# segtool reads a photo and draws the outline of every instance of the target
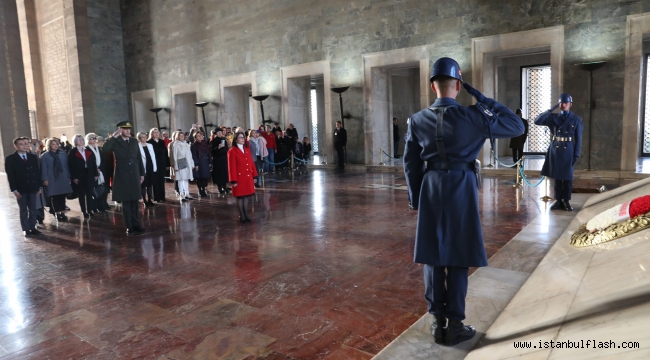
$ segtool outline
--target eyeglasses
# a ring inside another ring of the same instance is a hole
[[[90,137],[89,140],[97,140],[97,137]]]

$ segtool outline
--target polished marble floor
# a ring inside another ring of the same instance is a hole
[[[239,224],[232,197],[216,196],[183,204],[174,201],[143,211],[144,224],[151,231],[140,237],[125,237],[119,208],[83,222],[75,201],[71,201],[70,222],[58,224],[47,216],[42,236],[26,239],[21,235],[15,199],[7,192],[6,177],[0,176],[0,257],[0,358],[5,359],[119,359],[124,358],[205,359],[369,359],[425,314],[420,266],[412,263],[415,212],[408,210],[403,175],[315,170],[292,179],[286,174],[268,176],[264,188],[255,195],[252,224]],[[516,196],[510,181],[485,178],[479,201],[488,256],[496,253],[544,210],[541,188],[527,189]],[[173,187],[168,184],[168,198],[172,199]]]

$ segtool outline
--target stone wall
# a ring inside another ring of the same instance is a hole
[[[444,55],[456,58],[462,66],[464,79],[471,79],[471,38],[563,25],[565,41],[563,90],[575,96],[574,111],[588,123],[587,74],[573,64],[604,59],[608,64],[594,74],[594,93],[599,109],[594,114],[592,167],[596,169],[619,169],[620,156],[626,16],[650,11],[650,2],[629,0],[559,1],[505,1],[466,0],[431,3],[418,0],[373,1],[365,0],[353,2],[334,0],[326,2],[286,0],[269,3],[256,0],[220,1],[196,0],[122,0],[121,4],[128,92],[155,88],[157,106],[168,107],[172,104],[169,87],[176,84],[200,81],[202,101],[220,101],[215,84],[220,77],[255,71],[259,94],[273,95],[264,104],[270,118],[282,120],[280,103],[281,89],[280,67],[323,60],[331,60],[331,86],[353,86],[344,96],[345,110],[352,118],[346,124],[351,142],[364,142],[363,71],[362,54],[426,45],[431,61]],[[362,144],[350,144],[351,162],[366,162]],[[338,104],[332,100],[332,120],[338,119]]]
[[[123,45],[120,5],[120,0],[86,0],[86,7],[90,45],[90,55],[92,67],[92,75],[94,104],[96,120],[96,124],[92,130],[103,136],[110,132],[114,132],[116,123],[129,119],[128,108],[124,59]]]

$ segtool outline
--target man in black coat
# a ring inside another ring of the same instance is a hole
[[[336,128],[334,134],[334,146],[337,152],[338,164],[337,168],[343,170],[345,165],[345,155],[347,140],[347,134],[346,130],[342,126],[341,121],[336,121]]]
[[[295,128],[293,124],[289,124],[289,126],[286,130],[286,134],[290,139],[292,144],[295,143],[295,139],[299,139],[297,129]]]
[[[399,157],[398,154],[400,135],[398,124],[398,120],[397,118],[393,118],[393,130],[394,150],[394,157],[397,158]]]
[[[130,137],[131,131],[131,123],[126,120],[117,124],[118,130],[105,143],[103,149],[106,151],[112,151],[115,159],[115,168],[112,200],[122,202],[124,220],[128,235],[136,235],[146,232],[139,220],[138,204],[141,197],[141,190],[140,186],[144,179],[145,170],[141,158],[138,142],[136,139]]]
[[[5,158],[5,170],[9,182],[10,190],[15,196],[20,210],[20,218],[21,226],[25,236],[38,235],[42,233],[36,229],[37,217],[36,201],[41,192],[41,176],[38,158],[35,154],[30,153],[30,140],[26,137],[18,137],[14,141],[15,152]]]
[[[516,109],[515,113],[522,121],[525,128],[524,134],[513,138],[511,138],[510,142],[510,146],[509,146],[512,150],[513,161],[516,162],[523,156],[523,151],[525,143],[527,138],[529,126],[528,125],[528,120],[523,119],[521,109]]]

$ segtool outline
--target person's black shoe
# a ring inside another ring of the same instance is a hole
[[[245,223],[246,222],[246,218],[244,218],[240,217],[240,221],[241,223]]]
[[[461,342],[466,341],[471,339],[475,336],[476,332],[475,328],[472,326],[466,326],[459,320],[453,320],[449,319],[447,330],[445,337],[445,345],[449,346],[453,346],[458,344]]]
[[[31,229],[30,232],[33,235],[40,235],[43,233],[41,232],[34,228],[35,229]]]
[[[141,234],[147,232],[147,229],[137,227],[133,229],[135,234],[138,235],[136,234]]]
[[[92,216],[88,213],[83,213],[83,214],[84,219],[88,219]]]
[[[195,198],[191,196],[189,196],[189,195],[184,198],[187,200],[194,200]]]
[[[438,344],[445,344],[445,338],[447,330],[447,320],[444,316],[440,315],[434,315],[434,320],[431,326],[430,331],[434,338],[434,341]]]
[[[252,220],[250,218],[246,217],[245,220],[245,222],[252,222]]]
[[[156,205],[152,202],[150,201],[145,203],[145,207],[153,207]]]
[[[42,220],[37,220],[37,223],[40,225],[44,225],[44,221]]]
[[[29,230],[27,231],[23,231],[24,237],[31,237],[32,235],[31,231]]]
[[[126,232],[126,234],[129,235],[134,235],[134,230],[132,229],[128,229],[127,227]]]
[[[565,206],[562,200],[556,200],[550,208],[552,210],[565,210]]]
[[[563,205],[565,210],[568,211],[573,211],[573,208],[570,203],[569,200],[562,200]]]
[[[67,206],[65,206],[65,211],[70,211],[70,208]]]
[[[200,197],[203,198],[208,197],[207,193],[204,191],[200,191],[199,194]]]

